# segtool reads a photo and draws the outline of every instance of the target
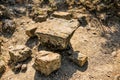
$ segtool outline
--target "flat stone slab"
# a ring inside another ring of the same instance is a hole
[[[87,56],[83,54],[78,52],[74,52],[69,58],[78,65],[81,66],[83,66],[87,61],[88,57]]]
[[[31,52],[30,48],[29,48],[24,45],[17,45],[16,46],[12,46],[8,47],[10,48],[9,52],[10,58],[14,63],[15,61],[15,63],[24,61],[30,57],[31,57],[32,51]]]
[[[69,20],[72,18],[72,14],[71,13],[58,11],[59,12],[55,11],[57,12],[54,12],[52,16],[57,18],[61,18]]]
[[[34,68],[47,76],[48,75],[54,71],[60,68],[61,64],[61,58],[60,54],[54,53],[53,52],[45,51],[43,50],[42,52],[41,50],[35,59]]]
[[[65,49],[68,45],[70,41],[70,39],[72,36],[72,35],[74,32],[79,26],[79,24],[77,20],[71,20],[67,21],[69,20],[59,19],[51,19],[53,20],[48,20],[45,22],[44,22],[37,24],[38,27],[35,33],[38,37],[41,43],[44,43],[50,46],[48,47],[51,48],[55,50],[61,49]]]

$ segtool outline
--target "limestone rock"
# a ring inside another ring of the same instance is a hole
[[[83,66],[86,62],[88,58],[86,55],[76,52],[74,52],[69,58],[74,62],[80,66]]]
[[[49,49],[58,50],[67,48],[68,45],[70,41],[70,39],[75,30],[79,27],[79,24],[77,20],[70,20],[70,21],[62,19],[51,19],[53,20],[48,20],[45,22],[43,22],[38,24],[37,23],[38,27],[35,33],[38,37],[41,43],[42,44],[46,44],[47,47],[49,47]]]
[[[12,61],[16,63],[19,62],[24,61],[30,57],[32,53],[30,49],[30,48],[27,47],[23,45],[15,45],[17,46],[12,47],[14,46],[10,46],[9,54]]]
[[[47,51],[40,51],[35,60],[34,67],[34,68],[47,76],[48,75],[54,71],[60,68],[61,64],[61,56],[59,54]]]
[[[0,60],[0,74],[4,72],[5,70],[5,64],[3,60]]]
[[[54,12],[52,16],[57,17],[55,18],[60,18],[67,19],[67,20],[71,19],[72,16],[71,13],[65,12]]]
[[[36,36],[35,35],[35,31],[37,28],[37,26],[33,24],[30,24],[26,25],[26,34],[30,37]]]

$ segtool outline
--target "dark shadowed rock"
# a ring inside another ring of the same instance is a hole
[[[6,19],[3,21],[2,28],[2,32],[9,33],[13,33],[15,31],[16,27],[16,25],[14,21],[12,20]]]

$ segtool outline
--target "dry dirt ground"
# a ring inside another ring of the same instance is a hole
[[[71,47],[72,47],[74,51],[79,51],[82,53],[87,55],[88,57],[88,62],[82,67],[80,67],[75,64],[68,59],[68,54],[66,54],[66,51],[63,51],[59,53],[62,55],[62,65],[60,69],[47,76],[42,75],[40,72],[35,71],[35,70],[32,66],[34,62],[34,56],[35,58],[37,51],[38,53],[38,40],[36,37],[32,38],[28,39],[30,38],[25,34],[25,29],[24,25],[32,21],[28,18],[26,17],[22,17],[14,20],[17,22],[17,28],[15,32],[11,35],[5,34],[0,36],[3,38],[3,44],[2,48],[3,56],[4,57],[6,62],[7,63],[9,59],[9,55],[8,50],[9,46],[14,45],[12,46],[19,44],[23,44],[31,48],[33,52],[32,58],[31,59],[27,61],[27,71],[25,72],[14,73],[6,63],[6,66],[7,67],[5,73],[1,76],[1,80],[114,80],[114,77],[119,74],[120,74],[120,49],[119,51],[120,38],[119,31],[117,32],[115,32],[115,27],[112,27],[108,29],[113,30],[111,34],[107,34],[107,33],[103,36],[100,35],[100,31],[98,28],[87,26],[88,27],[83,27],[81,26],[76,30],[71,39]],[[118,47],[117,45],[118,43]]]

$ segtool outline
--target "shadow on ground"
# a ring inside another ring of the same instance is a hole
[[[34,80],[69,80],[72,76],[75,72],[76,74],[77,69],[78,70],[82,72],[85,72],[87,70],[88,66],[88,62],[86,62],[86,64],[82,67],[80,67],[75,64],[69,60],[66,56],[62,56],[62,64],[60,69],[56,71],[55,71],[51,74],[48,76],[46,76],[37,71],[36,71],[34,76]]]
[[[56,52],[60,54],[61,54],[62,58],[61,62],[62,64],[61,63],[61,68],[56,71],[52,72],[53,73],[48,76],[44,76],[46,75],[39,73],[41,72],[36,71],[34,76],[34,80],[68,80],[72,77],[75,72],[76,74],[76,71],[85,72],[87,70],[88,66],[88,62],[86,62],[84,66],[80,67],[76,64],[72,62],[69,58],[69,56],[72,54],[69,54],[69,51],[73,52],[74,51],[72,47],[71,48],[71,44],[66,50],[58,51]],[[38,49],[39,50],[48,50],[49,51],[47,48],[39,46]]]

